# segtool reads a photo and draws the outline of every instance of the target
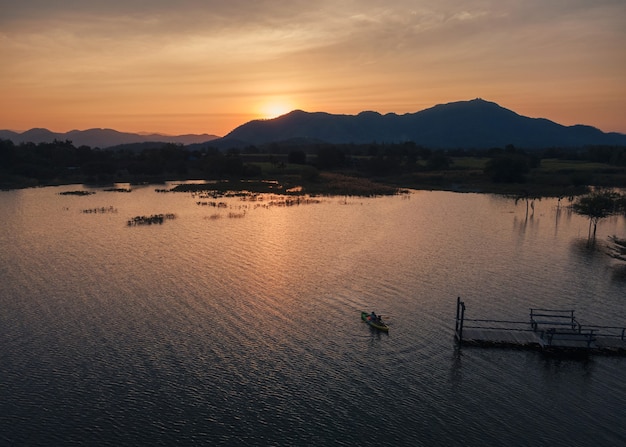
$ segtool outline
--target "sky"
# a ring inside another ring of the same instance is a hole
[[[73,129],[110,128],[127,132],[158,132],[168,134],[208,133],[222,136],[249,120],[271,118],[295,109],[353,115],[365,110],[399,114],[416,112],[438,104],[482,98],[526,116],[547,118],[565,125],[588,124],[605,131],[626,132],[626,0],[399,0],[147,0],[0,0],[0,128],[21,131],[38,126],[62,133]]]

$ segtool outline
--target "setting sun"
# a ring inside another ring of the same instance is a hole
[[[280,101],[276,100],[276,101],[267,102],[260,107],[260,113],[264,119],[272,119],[290,112],[293,108],[289,102],[285,101]]]

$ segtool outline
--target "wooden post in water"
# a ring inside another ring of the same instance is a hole
[[[460,311],[459,312],[460,304],[460,297],[457,297],[456,309],[455,326],[455,335],[458,336],[459,323]]]
[[[463,330],[463,326],[465,307],[464,303],[461,301],[460,297],[457,297],[456,321],[455,326],[455,332],[459,342],[462,342]]]

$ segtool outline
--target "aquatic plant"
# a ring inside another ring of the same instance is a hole
[[[161,224],[166,220],[175,219],[175,214],[170,213],[166,214],[159,214],[147,216],[136,216],[128,220],[127,223],[128,226],[144,225]]]
[[[128,193],[132,192],[132,189],[130,188],[107,188],[109,189],[104,189],[104,191],[109,192],[119,192]]]
[[[113,213],[117,213],[118,211],[117,209],[112,206],[108,206],[110,207],[101,207],[97,208],[85,209],[81,210],[82,213],[87,214],[96,214]]]
[[[68,191],[60,192],[59,195],[70,195],[85,196],[94,194],[96,193],[92,191],[76,190],[74,191]]]

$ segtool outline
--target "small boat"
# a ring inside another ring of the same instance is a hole
[[[373,319],[370,313],[361,311],[361,319],[367,323],[368,325],[381,331],[388,332],[389,328],[380,318],[380,317],[377,319]]]

